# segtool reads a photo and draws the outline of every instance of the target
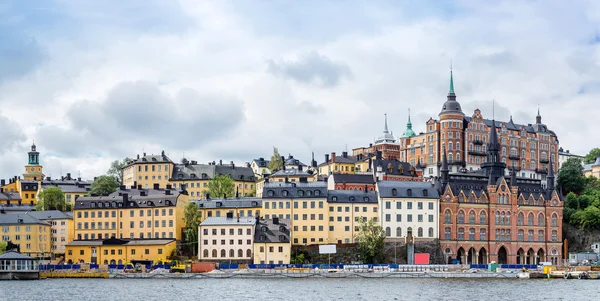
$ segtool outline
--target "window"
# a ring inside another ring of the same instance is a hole
[[[475,224],[475,213],[474,211],[470,211],[469,214],[469,223],[471,224]]]
[[[391,202],[387,201],[385,204],[386,208],[387,209],[391,209]]]
[[[518,241],[524,241],[524,230],[518,230]]]
[[[557,240],[557,230],[552,230],[552,242],[556,242]]]
[[[408,222],[412,222],[412,214],[408,214],[407,216],[407,220]]]
[[[397,201],[396,205],[396,209],[402,209],[402,205],[401,201]]]
[[[423,237],[423,228],[421,227],[419,227],[417,232],[417,236],[419,237]]]
[[[401,222],[402,220],[402,215],[400,214],[396,214],[396,222]]]
[[[447,209],[444,214],[444,223],[449,224],[451,223],[451,211],[448,209]]]
[[[523,226],[524,224],[524,215],[521,211],[521,213],[519,213],[518,218],[518,226]]]
[[[390,214],[386,214],[385,217],[386,222],[390,222],[391,220],[391,215]]]
[[[541,242],[545,241],[544,232],[543,230],[539,230],[538,233],[538,241]]]
[[[407,209],[412,210],[412,202],[407,202]]]
[[[534,240],[534,230],[528,230],[528,240],[529,242],[533,242]]]
[[[469,239],[470,241],[474,241],[475,239],[475,230],[474,228],[470,228],[469,231]]]
[[[462,210],[458,212],[457,219],[457,223],[460,224],[464,224],[464,213]]]
[[[451,239],[451,229],[450,227],[446,227],[444,230],[444,239],[449,240]]]
[[[482,228],[480,230],[479,239],[482,240],[487,240],[486,231],[486,229]]]
[[[423,203],[422,202],[418,202],[417,204],[418,206],[418,210],[422,210],[423,208]]]
[[[396,237],[401,237],[402,235],[402,231],[401,227],[397,227],[396,230]]]
[[[458,240],[464,240],[464,230],[463,228],[459,228],[458,231]]]
[[[543,213],[539,213],[538,216],[538,226],[543,226],[545,225],[545,221]]]
[[[428,237],[432,238],[433,236],[434,238],[434,228],[432,227],[431,226],[428,230]]]
[[[557,227],[557,216],[555,212],[554,214],[553,212],[552,217],[551,223],[552,227]]]

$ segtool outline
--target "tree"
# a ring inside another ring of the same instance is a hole
[[[198,211],[197,205],[193,202],[189,202],[184,209],[184,214],[183,219],[185,223],[184,234],[184,238],[192,254],[195,256],[198,237],[198,226],[200,222],[200,217]]]
[[[356,237],[358,241],[358,250],[361,260],[365,263],[382,263],[384,259],[384,241],[386,236],[383,228],[376,223],[373,219],[367,221],[363,219],[361,219],[359,228],[360,230]]]
[[[90,194],[94,194],[98,195],[109,194],[115,192],[120,186],[120,184],[115,177],[111,176],[103,175],[105,176],[100,176],[94,179],[94,181],[91,186]]]
[[[580,160],[576,158],[569,158],[562,166],[559,171],[558,176],[558,186],[562,188],[563,193],[573,192],[577,193],[581,192],[584,188],[586,183],[585,179],[582,174],[583,167]]]
[[[276,170],[280,170],[283,166],[283,161],[278,151],[278,148],[274,147],[273,148],[273,154],[270,159],[269,166],[268,166],[271,171],[271,172],[275,172]]]
[[[584,160],[586,164],[588,164],[593,163],[600,154],[600,148],[594,148],[585,156]]]
[[[232,179],[227,175],[216,175],[214,179],[211,180],[208,184],[208,192],[212,197],[216,198],[220,198],[224,196],[233,197],[234,193],[234,184]]]
[[[58,210],[65,211],[66,209],[65,197],[63,191],[58,187],[50,187],[41,191],[38,195],[38,200],[36,204],[36,211],[53,210]]]
[[[121,161],[117,160],[111,162],[110,167],[107,172],[106,175],[115,177],[119,183],[122,183],[122,169],[130,162],[134,160],[126,156],[126,158]]]
[[[5,241],[0,241],[0,254],[2,254],[6,252],[7,244],[7,242]]]

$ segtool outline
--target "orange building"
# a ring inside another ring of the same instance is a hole
[[[440,175],[441,158],[442,149],[446,148],[448,162],[450,171],[471,170],[478,169],[479,165],[487,161],[486,154],[487,134],[493,127],[498,133],[501,159],[510,169],[514,169],[520,177],[546,180],[550,160],[557,163],[558,157],[559,142],[556,134],[543,124],[539,110],[534,124],[517,124],[511,119],[507,122],[493,121],[485,118],[477,108],[471,116],[466,116],[463,112],[460,104],[456,99],[452,73],[451,71],[449,93],[437,120],[430,118],[426,124],[426,131],[418,135],[413,134],[410,120],[407,126],[410,130],[408,135],[404,135],[399,139],[400,151],[400,160],[408,162],[415,165],[419,163],[425,167],[424,177],[434,177]],[[554,166],[554,171],[558,172],[558,166]]]
[[[389,160],[400,160],[400,145],[396,141],[392,132],[388,130],[387,115],[388,114],[384,114],[385,121],[384,122],[384,129],[382,135],[375,139],[374,144],[369,144],[369,147],[364,147],[354,148],[352,155],[355,156],[361,155],[364,156],[370,156],[374,155],[377,151],[381,151],[384,159]],[[410,124],[410,118],[409,121]]]

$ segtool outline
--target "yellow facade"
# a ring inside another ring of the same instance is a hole
[[[43,167],[40,165],[29,165],[25,166],[26,171],[23,175],[23,180],[28,181],[41,181],[44,177],[44,175],[42,171]]]
[[[329,202],[329,227],[328,235],[329,243],[344,243],[344,244],[356,242],[356,236],[359,232],[361,220],[371,220],[378,221],[378,203],[362,203],[359,201],[355,203],[339,203]]]
[[[123,185],[130,187],[137,185],[141,185],[141,188],[148,189],[153,188],[155,183],[159,184],[159,187],[164,189],[168,183],[174,166],[173,162],[163,160],[155,162],[150,158],[149,161],[141,161],[133,163],[122,169],[123,177]],[[148,156],[153,158],[158,156]]]
[[[17,205],[35,205],[37,202],[37,191],[39,183],[35,181],[29,181],[21,180],[20,177],[15,177],[10,179],[8,184],[2,185],[2,191],[5,195],[0,194],[0,198],[5,198],[0,200],[0,204]]]
[[[84,263],[111,264],[125,264],[137,260],[149,260],[155,263],[168,261],[170,256],[176,248],[176,240],[127,240],[117,244],[103,244],[103,241],[74,241],[66,246],[66,263]]]
[[[254,264],[290,264],[291,248],[291,243],[278,243],[268,242],[264,243],[258,242],[254,242],[254,256],[253,260]]]
[[[37,258],[49,258],[51,251],[51,228],[50,224],[45,223],[31,217],[26,214],[10,214],[2,213],[0,219],[1,239],[8,242],[9,241],[20,246],[20,252],[26,255]]]
[[[182,184],[187,184],[186,189],[189,193],[190,197],[194,199],[198,199],[205,198],[208,191],[208,185],[211,180],[209,179],[178,180],[173,179],[169,183],[173,185],[176,188],[180,188]],[[239,196],[252,196],[256,193],[255,188],[256,183],[253,181],[233,181],[234,185],[234,189],[238,192]],[[209,196],[215,198],[224,196]]]
[[[261,214],[266,220],[275,217],[282,219],[290,220],[290,225],[292,228],[291,240],[294,245],[324,244],[328,243],[328,215],[327,198],[325,196],[317,198],[273,198],[263,199],[263,206]]]
[[[119,191],[108,196],[98,197],[83,197],[77,201],[74,210],[74,236],[76,240],[105,239],[112,237],[123,239],[144,239],[155,238],[181,240],[183,229],[185,225],[183,218],[184,207],[188,202],[188,195],[172,190],[174,195],[165,195],[165,190],[131,190],[123,190],[133,194],[130,200],[128,195],[128,203],[133,202],[134,206],[126,205],[120,208],[118,202],[122,200],[123,196],[119,196]],[[166,205],[167,199],[173,199],[170,205]],[[148,200],[155,203],[152,205],[147,205]],[[139,195],[145,192],[146,196]],[[98,207],[101,202],[103,207]]]
[[[335,163],[330,163],[321,165],[318,167],[319,173],[319,175],[327,175],[331,173],[353,174],[355,173],[355,163],[341,163],[333,162]]]

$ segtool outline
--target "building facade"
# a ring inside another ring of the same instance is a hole
[[[358,234],[360,230],[360,226],[363,221],[373,220],[374,222],[379,223],[378,215],[379,210],[377,202],[378,196],[377,192],[368,190],[329,190],[327,196],[328,217],[326,217],[329,222],[327,230],[328,238],[327,243],[334,244],[341,244],[356,243]]]
[[[138,153],[137,158],[127,164],[122,170],[122,184],[128,187],[141,185],[141,187],[147,189],[152,188],[155,183],[159,183],[159,188],[165,188],[168,183],[173,171],[174,163],[165,153],[164,149],[160,155],[147,155],[145,152],[141,157]]]
[[[3,210],[0,213],[0,221],[1,237],[2,241],[11,242],[20,246],[20,252],[28,256],[41,259],[50,259],[52,250],[51,247],[51,225],[38,219],[27,213],[8,213]]]
[[[264,158],[260,157],[260,158],[252,160],[251,164],[250,168],[251,167],[253,171],[256,178],[258,179],[262,178],[271,174],[271,170],[269,168],[270,160],[265,160]]]
[[[372,143],[367,147],[361,147],[352,149],[352,155],[356,157],[356,156],[360,155],[368,157],[374,154],[379,150],[382,154],[383,158],[387,160],[400,160],[400,146],[397,142],[392,132],[388,130],[387,114],[384,114],[384,129],[382,134]]]
[[[262,197],[243,197],[241,198],[221,198],[213,199],[211,198],[191,201],[198,205],[198,210],[201,222],[210,217],[223,217],[230,213],[234,216],[247,217],[253,217],[258,214],[260,217],[262,206]]]
[[[410,231],[416,241],[423,240],[433,240],[439,238],[439,195],[433,184],[425,182],[409,182],[387,181],[379,181],[377,184],[379,195],[380,218],[382,227],[385,230],[386,236],[389,240],[395,240],[404,239]]]
[[[82,197],[88,194],[91,188],[92,181],[85,181],[80,178],[71,178],[71,174],[67,172],[67,176],[60,179],[53,180],[49,177],[42,181],[38,187],[40,188],[38,193],[48,188],[53,187],[59,187],[64,194],[65,198],[65,202],[68,206],[72,208],[76,200],[80,197]]]
[[[128,188],[121,186],[119,190],[107,196],[92,196],[80,197],[75,203],[73,215],[74,219],[74,240],[105,240],[110,238],[127,239],[168,239],[181,240],[184,226],[183,215],[184,208],[188,201],[187,190],[179,191],[167,185],[167,189],[146,189]]]
[[[596,158],[594,162],[589,164],[585,164],[583,167],[583,175],[587,177],[591,177],[600,178],[600,156]]]
[[[73,218],[71,212],[66,213],[56,210],[49,211],[32,211],[27,213],[27,214],[47,223],[51,225],[51,232],[50,236],[51,246],[51,251],[55,258],[60,257],[64,257],[66,250],[65,246],[73,240],[74,231],[73,222]]]
[[[181,185],[186,185],[186,190],[188,191],[191,198],[196,199],[205,198],[208,191],[208,183],[218,175],[228,175],[233,181],[236,193],[240,196],[254,196],[256,192],[256,183],[257,179],[254,174],[253,170],[248,166],[237,166],[233,161],[229,164],[225,164],[220,160],[218,163],[213,161],[209,164],[199,164],[195,161],[188,161],[184,159],[182,164],[178,164],[173,167],[173,173],[169,183],[176,187],[181,187]],[[214,198],[222,197],[224,196],[211,196]]]
[[[241,217],[235,216],[229,212],[226,216],[218,217],[208,217],[199,225],[198,242],[198,259],[212,261],[230,261],[236,263],[250,263],[253,259],[253,243],[255,230],[256,218],[251,216]]]
[[[66,245],[66,258],[65,262],[69,264],[80,263],[107,264],[128,264],[134,261],[139,261],[152,264],[164,263],[176,250],[176,241],[172,239],[126,239],[108,238],[110,239],[82,240],[76,240]]]
[[[559,143],[557,135],[543,123],[539,110],[534,124],[518,124],[513,122],[512,117],[506,122],[493,121],[485,118],[480,110],[476,109],[471,116],[466,116],[462,110],[460,103],[456,100],[452,72],[450,78],[450,89],[445,102],[439,115],[439,120],[429,119],[426,124],[426,131],[422,134],[400,138],[400,160],[408,162],[413,166],[420,162],[426,166],[424,177],[435,177],[440,175],[442,149],[446,149],[448,162],[450,171],[458,171],[463,168],[474,170],[486,161],[487,134],[492,127],[498,130],[498,138],[501,144],[500,149],[500,161],[510,166],[514,166],[520,177],[525,177],[545,180],[548,173],[549,161],[557,162],[558,157]],[[554,173],[558,171],[558,166],[554,166]]]
[[[440,244],[450,262],[454,259],[462,263],[485,264],[494,261],[501,264],[533,264],[550,261],[559,263],[562,256],[562,234],[563,202],[560,195],[554,190],[554,176],[552,158],[550,157],[546,185],[542,185],[542,180],[525,177],[518,177],[518,171],[512,171],[510,177],[505,177],[506,167],[501,151],[503,147],[499,141],[497,129],[491,128],[487,141],[486,160],[477,171],[465,170],[451,174],[445,152],[442,158],[441,177],[436,183],[440,196]]]
[[[289,264],[291,256],[291,244],[290,235],[291,233],[288,220],[281,220],[276,217],[270,220],[259,219],[255,226],[255,230],[253,250],[253,260],[254,264]]]
[[[320,175],[328,175],[333,173],[354,174],[355,172],[355,164],[357,161],[357,156],[349,156],[348,152],[344,151],[341,156],[337,156],[335,152],[331,152],[331,158],[329,154],[325,154],[325,161],[317,166],[319,176]]]
[[[375,180],[372,173],[370,174],[334,174],[330,175],[327,179],[327,184],[328,190],[362,190],[375,191]]]
[[[576,158],[581,161],[582,164],[585,164],[584,159],[585,161],[585,156],[582,156],[571,153],[569,150],[564,150],[561,146],[558,151],[558,169],[560,169],[565,162],[569,159],[572,158]]]

